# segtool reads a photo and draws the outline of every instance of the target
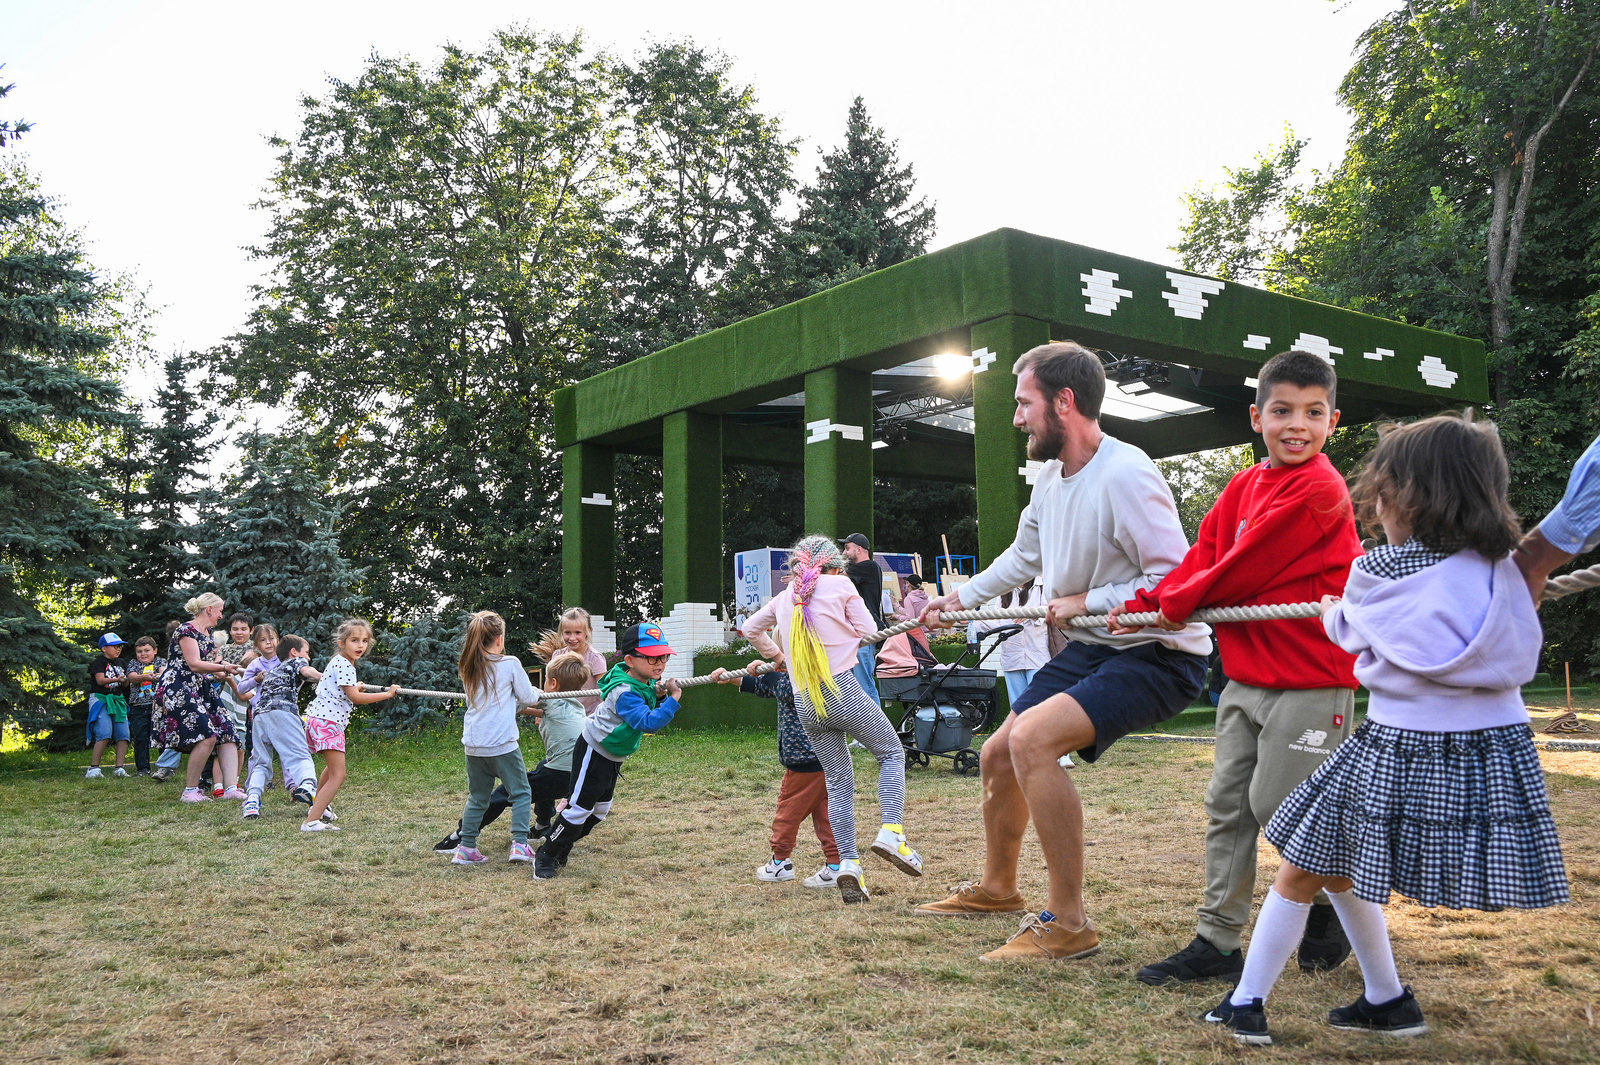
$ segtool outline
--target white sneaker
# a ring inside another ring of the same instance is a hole
[[[340,830],[338,826],[325,823],[319,820],[311,822],[303,822],[300,827],[300,832],[313,832],[336,831]]]
[[[130,775],[124,767],[116,767],[113,771],[113,776],[125,778]]]
[[[803,886],[809,888],[838,888],[836,871],[826,864],[814,874],[803,881]]]
[[[757,869],[756,873],[757,879],[764,882],[783,882],[795,880],[796,875],[792,862],[788,859],[780,860],[773,857],[770,861]]]
[[[842,900],[845,904],[854,904],[868,901],[870,896],[864,882],[860,861],[849,859],[841,859],[840,868],[835,875]]]
[[[907,844],[903,833],[886,824],[880,830],[871,848],[872,852],[889,861],[903,872],[915,877],[921,877],[923,869],[922,857]]]

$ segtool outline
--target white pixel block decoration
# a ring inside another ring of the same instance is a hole
[[[614,653],[616,649],[616,623],[600,615],[589,615],[593,631],[590,643],[592,649],[604,655]]]
[[[580,497],[580,503],[589,505],[608,506],[612,505],[612,500],[602,493],[595,493],[593,496]]]
[[[1438,357],[1430,355],[1422,359],[1419,366],[1420,375],[1428,385],[1443,388],[1452,388],[1459,376],[1458,372],[1449,369]]]
[[[1118,273],[1097,269],[1093,269],[1089,274],[1080,274],[1080,279],[1083,283],[1082,293],[1088,300],[1085,309],[1088,313],[1110,316],[1122,299],[1131,298],[1134,293],[1130,290],[1116,287],[1115,282],[1120,279]]]
[[[1315,354],[1322,358],[1331,366],[1335,365],[1334,356],[1344,354],[1344,348],[1333,346],[1327,338],[1302,332],[1291,345],[1292,349],[1303,350]]]
[[[1270,344],[1271,338],[1267,336],[1252,334],[1248,334],[1243,343],[1243,347],[1247,349],[1258,350],[1266,350]]]
[[[833,422],[824,419],[805,423],[810,435],[805,442],[808,444],[825,441],[831,433],[838,432],[843,439],[859,441],[864,438],[863,427]]]
[[[1173,285],[1174,291],[1163,291],[1162,295],[1173,311],[1175,316],[1200,320],[1203,316],[1204,308],[1210,304],[1205,296],[1218,294],[1226,288],[1226,282],[1167,271],[1166,276]]]
[[[1044,464],[1043,461],[1027,460],[1026,465],[1018,468],[1018,472],[1024,479],[1027,484],[1031,485],[1035,484]]]
[[[1386,358],[1393,358],[1396,353],[1391,349],[1379,347],[1372,351],[1363,353],[1363,358],[1376,361],[1381,361]]]
[[[991,352],[985,347],[972,352],[972,373],[976,374],[986,371],[997,359],[997,354]]]
[[[718,616],[716,605],[707,603],[678,603],[660,623],[663,633],[675,653],[667,665],[664,676],[683,679],[694,675],[694,652],[698,647],[724,644],[724,627]]]

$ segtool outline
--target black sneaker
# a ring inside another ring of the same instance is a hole
[[[542,846],[535,852],[534,861],[534,878],[543,880],[554,879],[559,875],[561,864],[546,846]]]
[[[296,788],[291,791],[291,797],[294,802],[309,806],[313,805],[315,801],[314,793],[310,790],[302,786]]]
[[[547,838],[553,827],[553,822],[536,822],[529,834],[530,840],[535,838],[542,839]]]
[[[432,850],[436,852],[452,852],[459,845],[461,836],[458,831],[453,831],[433,846]]]
[[[1138,981],[1154,986],[1215,980],[1226,980],[1236,985],[1243,969],[1244,957],[1242,949],[1225,954],[1203,937],[1197,935],[1189,945],[1166,959],[1143,967],[1137,974]]]
[[[1349,1006],[1334,1009],[1329,1012],[1328,1022],[1332,1027],[1344,1030],[1367,1031],[1398,1037],[1420,1036],[1429,1030],[1410,987],[1406,986],[1400,996],[1388,1002],[1377,1005],[1369,1003],[1364,994]]]
[[[1247,1006],[1236,1006],[1231,1003],[1231,988],[1218,1005],[1199,1017],[1203,1022],[1220,1024],[1231,1030],[1236,1040],[1242,1044],[1264,1046],[1271,1045],[1272,1041],[1268,1028],[1262,999],[1253,999]]]
[[[1329,971],[1337,967],[1350,956],[1351,946],[1334,909],[1331,904],[1313,904],[1298,950],[1298,965],[1303,972]]]

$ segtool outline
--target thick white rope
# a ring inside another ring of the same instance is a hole
[[[1288,604],[1271,604],[1200,609],[1189,616],[1188,622],[1217,623],[1312,618],[1321,616],[1321,603],[1303,602]],[[972,621],[1044,619],[1049,615],[1046,605],[941,612],[940,620],[955,623]],[[1551,601],[1581,591],[1600,587],[1600,565],[1549,579],[1543,594],[1543,601]],[[879,631],[861,641],[865,645],[880,644],[892,637],[922,627],[921,620],[911,619]],[[1119,622],[1126,626],[1147,626],[1155,624],[1159,616],[1157,611],[1119,614]],[[1110,615],[1084,615],[1069,620],[1068,625],[1074,628],[1104,628],[1110,620]],[[401,688],[399,695],[466,700],[464,693]],[[720,679],[730,679],[770,672],[773,666],[758,662],[747,668],[723,673]],[[720,682],[715,674],[678,680],[677,684],[686,689]],[[599,698],[603,694],[598,688],[559,693],[564,698]],[[380,686],[362,685],[366,691],[386,690]]]
[[[734,679],[758,675],[772,671],[775,667],[769,662],[757,662],[746,668],[725,672],[721,676],[709,675],[678,680],[681,687],[688,688],[717,683],[725,679]],[[397,694],[407,696],[451,699],[465,701],[465,693],[418,689],[400,688]],[[566,699],[600,698],[604,693],[599,689],[584,689],[541,694]],[[386,691],[386,686],[362,685],[365,691]]]

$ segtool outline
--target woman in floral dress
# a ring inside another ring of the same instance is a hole
[[[214,750],[225,787],[224,798],[243,799],[246,793],[238,787],[238,739],[231,716],[222,703],[215,680],[242,672],[241,665],[221,661],[210,634],[226,607],[221,597],[208,591],[184,604],[193,620],[178,627],[170,637],[165,666],[154,698],[162,719],[156,733],[160,746],[187,752],[186,784],[181,802],[211,801],[198,787],[201,771]]]

